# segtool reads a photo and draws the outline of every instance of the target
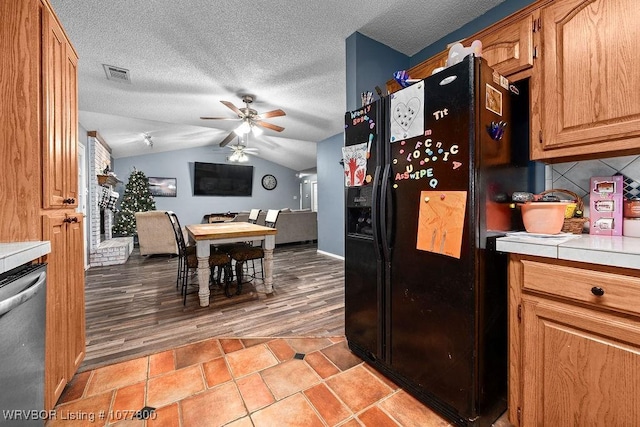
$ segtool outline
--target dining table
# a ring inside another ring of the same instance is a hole
[[[209,307],[210,292],[209,285],[210,275],[209,258],[211,245],[215,245],[251,241],[263,241],[264,257],[263,261],[264,275],[262,290],[265,294],[273,294],[273,251],[275,247],[275,237],[278,229],[245,222],[222,222],[220,223],[211,223],[187,225],[186,228],[190,241],[196,243],[196,253],[198,261],[198,267],[197,271],[199,288],[198,292],[200,307]],[[256,288],[257,292],[261,292],[260,288]]]

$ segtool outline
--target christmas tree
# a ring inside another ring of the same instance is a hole
[[[113,235],[125,235],[127,236],[136,234],[136,226],[135,213],[147,211],[156,210],[155,201],[149,190],[149,184],[148,179],[144,173],[135,169],[130,175],[128,183],[126,185],[119,213],[116,218],[116,222],[112,229]]]

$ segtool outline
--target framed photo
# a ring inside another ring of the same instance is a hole
[[[149,177],[149,190],[152,195],[156,197],[177,197],[177,178],[155,177]]]

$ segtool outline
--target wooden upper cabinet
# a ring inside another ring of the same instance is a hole
[[[479,40],[482,42],[482,55],[489,65],[499,73],[507,77],[513,74],[532,67],[534,59],[533,36],[534,20],[532,16],[520,20],[482,35]]]
[[[65,34],[54,15],[46,7],[43,14],[42,43],[42,53],[43,127],[43,208],[77,207],[77,61],[77,57]]]
[[[638,48],[640,13],[636,0],[565,0],[554,2],[541,9],[541,63],[534,75],[533,88],[537,87],[532,106],[532,136],[531,153],[533,159],[550,159],[570,156],[639,154],[640,147],[640,81],[637,77],[640,69],[640,57],[637,53]]]

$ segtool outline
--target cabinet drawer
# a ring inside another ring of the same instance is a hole
[[[635,314],[640,314],[640,277],[612,273],[536,262],[534,261],[522,260],[523,268],[523,289],[533,291],[540,292],[570,300],[588,304],[596,307]]]

